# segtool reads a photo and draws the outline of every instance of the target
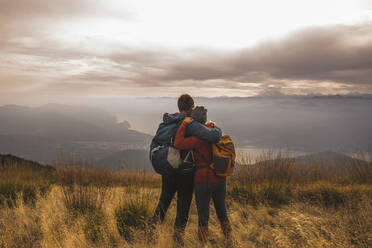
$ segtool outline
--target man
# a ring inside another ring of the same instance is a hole
[[[154,214],[153,219],[154,222],[163,222],[168,208],[176,192],[177,192],[177,213],[175,223],[174,240],[179,243],[183,243],[182,239],[189,215],[189,211],[192,199],[194,183],[193,182],[193,174],[183,175],[179,173],[175,173],[174,175],[162,175],[162,189],[160,199]],[[219,127],[209,128],[197,121],[192,121],[187,127],[186,132],[186,136],[195,136],[204,140],[210,143],[216,143],[220,140],[222,132]],[[177,122],[181,123],[184,118],[190,115],[194,107],[194,100],[189,94],[183,94],[178,99],[178,103],[179,113],[171,114],[164,114],[163,118],[165,123],[172,123]],[[184,159],[188,151],[181,151],[181,157]]]

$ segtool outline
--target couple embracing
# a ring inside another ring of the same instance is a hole
[[[214,157],[212,145],[220,142],[222,134],[221,129],[216,126],[214,122],[207,122],[207,109],[201,106],[195,108],[193,98],[187,94],[183,94],[178,99],[178,103],[179,113],[171,114],[164,114],[163,119],[151,144],[150,154],[150,158],[155,171],[162,175],[162,189],[160,199],[153,217],[153,224],[160,223],[164,220],[167,210],[174,196],[177,192],[177,213],[174,228],[174,241],[179,244],[183,245],[183,236],[188,219],[190,207],[194,191],[198,215],[198,236],[201,243],[206,243],[210,238],[208,229],[209,211],[210,200],[212,199],[227,244],[231,242],[231,226],[228,218],[225,201],[226,193],[226,172],[216,173],[216,168],[211,167]],[[229,159],[222,158],[225,162]],[[233,161],[228,162],[233,166]]]

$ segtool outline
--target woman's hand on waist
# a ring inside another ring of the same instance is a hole
[[[210,120],[211,121],[206,122],[206,124],[205,125],[211,128],[215,127],[216,125],[216,123]]]
[[[193,120],[194,119],[190,117],[186,117],[183,121],[188,124],[190,124]]]

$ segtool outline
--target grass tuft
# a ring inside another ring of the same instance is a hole
[[[133,241],[133,233],[139,230],[146,231],[151,220],[153,210],[149,206],[149,202],[141,200],[136,200],[134,201],[130,201],[125,203],[118,207],[115,211],[115,216],[118,230],[120,234],[125,240],[129,241]]]
[[[21,198],[25,204],[33,204],[37,201],[37,196],[40,195],[43,197],[50,191],[52,182],[50,174],[46,174],[44,170],[40,172],[33,170],[24,168],[20,169],[15,167],[12,167],[8,169],[4,169],[0,170],[0,205],[6,205],[10,207],[14,206],[17,198]]]
[[[292,198],[292,189],[288,185],[274,184],[268,184],[245,186],[240,186],[236,184],[228,191],[228,195],[234,200],[239,202],[243,204],[249,204],[255,206],[259,204],[267,204],[274,207],[278,207],[284,204],[288,204]]]

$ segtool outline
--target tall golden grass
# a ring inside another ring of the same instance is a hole
[[[55,171],[42,172],[15,167],[0,170],[0,248],[17,247],[174,247],[172,238],[175,215],[175,200],[171,205],[164,223],[157,226],[154,240],[150,234],[149,223],[160,194],[161,181],[159,175],[142,172],[116,172],[103,169],[77,166],[59,168]],[[234,247],[372,247],[372,173],[370,160],[367,167],[350,167],[347,174],[341,175],[315,165],[306,169],[299,167],[290,159],[286,160],[280,153],[262,156],[258,161],[270,159],[274,162],[264,166],[258,166],[246,157],[229,180],[228,185],[227,205],[233,229]],[[185,247],[200,247],[197,235],[197,212],[193,201],[185,237]],[[223,239],[215,213],[211,207],[210,229],[217,240],[217,244],[208,244],[208,247],[223,247]]]

